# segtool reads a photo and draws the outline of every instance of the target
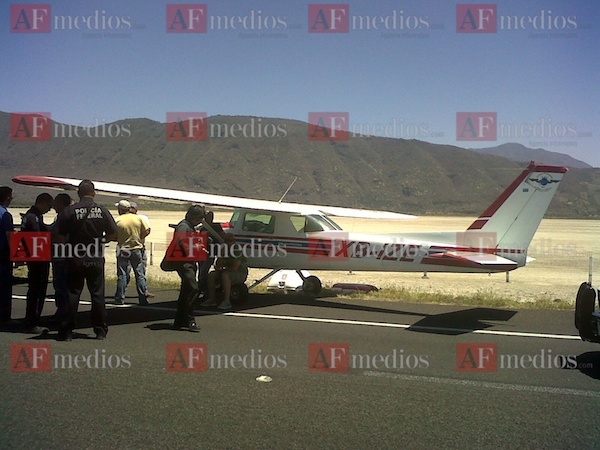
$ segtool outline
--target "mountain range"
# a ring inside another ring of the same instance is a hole
[[[544,149],[540,148],[533,149],[517,143],[507,143],[498,146],[472,150],[480,153],[499,156],[515,161],[524,162],[528,162],[532,160],[537,161],[543,161],[547,164],[558,165],[575,168],[592,168],[592,166],[582,161],[576,159],[566,154],[548,151]]]
[[[11,137],[10,114],[0,112],[0,184],[8,184],[14,175],[41,175],[80,178],[273,200],[279,200],[294,179],[299,177],[286,195],[285,201],[390,210],[417,215],[477,215],[483,211],[533,158],[539,163],[566,165],[570,167],[547,215],[555,217],[596,218],[600,216],[600,171],[565,155],[511,144],[475,151],[455,146],[432,144],[424,141],[366,136],[351,136],[346,140],[309,140],[307,122],[291,120],[242,116],[211,116],[206,119],[205,141],[172,140],[167,138],[169,125],[147,119],[128,119],[108,124],[96,123],[88,127],[78,127],[52,122],[51,139],[44,141],[18,141]],[[15,201],[24,206],[31,203],[40,190],[15,185]],[[171,129],[170,137],[183,137]]]

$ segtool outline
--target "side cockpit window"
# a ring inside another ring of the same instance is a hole
[[[334,222],[327,216],[315,215],[307,215],[306,218],[305,228],[305,232],[316,232],[327,231],[342,230],[342,228]]]
[[[290,223],[291,221],[293,227],[297,233],[304,233],[305,231],[305,223],[306,219],[305,216],[301,216],[300,215],[296,216],[290,216]]]
[[[297,233],[307,233],[328,231],[341,230],[341,227],[327,217],[319,215],[300,215],[296,216],[290,216],[290,221]]]
[[[319,232],[324,231],[326,230],[320,220],[313,216],[306,216],[305,219],[306,219],[305,226],[305,231],[306,233],[313,232]]]
[[[234,210],[233,214],[229,222],[231,227],[235,227],[237,223],[240,218],[241,212],[239,209],[235,209],[237,210]]]
[[[244,219],[242,227],[243,230],[252,232],[272,234],[274,233],[275,223],[275,218],[273,215],[261,213],[246,213]]]

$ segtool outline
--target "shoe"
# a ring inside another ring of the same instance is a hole
[[[139,305],[142,306],[148,306],[149,304],[150,303],[146,300],[142,300],[144,301],[139,301]]]
[[[99,331],[97,332],[96,333],[96,339],[99,340],[105,340],[107,335],[105,331]]]
[[[124,305],[125,303],[125,301],[123,300],[118,300],[116,298],[114,303],[117,305]]]
[[[183,325],[178,323],[174,323],[173,325],[173,329],[179,331],[183,331],[198,332],[201,330],[200,329],[195,322],[192,322],[187,325]]]
[[[31,334],[35,334],[37,335],[44,334],[48,333],[49,329],[45,327],[37,326],[28,326],[30,327],[25,327],[24,332],[24,333]]]
[[[199,332],[200,330],[201,329],[197,326],[196,322],[192,322],[190,323],[189,323],[187,327],[186,327],[188,331],[193,332]]]
[[[93,328],[96,335],[96,339],[98,340],[102,340],[106,339],[107,333],[107,329],[104,328],[100,326],[97,326]]]
[[[68,342],[72,341],[73,337],[73,336],[72,332],[59,332],[57,337],[57,341],[63,341]]]
[[[210,307],[217,306],[217,302],[215,300],[211,299],[208,299],[199,304],[201,305],[199,306],[206,307]]]
[[[147,298],[154,298],[155,296],[155,294],[148,292],[145,293],[145,294]]]
[[[232,309],[232,306],[230,301],[224,301],[216,307],[219,309],[222,310],[228,310]]]

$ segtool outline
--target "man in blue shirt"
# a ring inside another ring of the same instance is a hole
[[[10,235],[14,230],[13,218],[7,209],[11,202],[12,198],[12,188],[5,186],[1,186],[0,189],[0,325],[10,323],[11,319],[12,305],[12,263],[10,260],[10,251],[9,249]]]

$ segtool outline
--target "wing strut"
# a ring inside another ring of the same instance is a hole
[[[270,277],[282,269],[277,268],[279,269],[274,269],[270,271],[267,275],[263,276],[260,280],[255,281],[252,285],[248,287],[248,291],[252,289],[261,283],[265,280]]]
[[[280,203],[282,202],[284,198],[295,183],[297,181],[298,177],[295,177],[295,178],[288,188],[287,189],[279,200],[278,203]]]

